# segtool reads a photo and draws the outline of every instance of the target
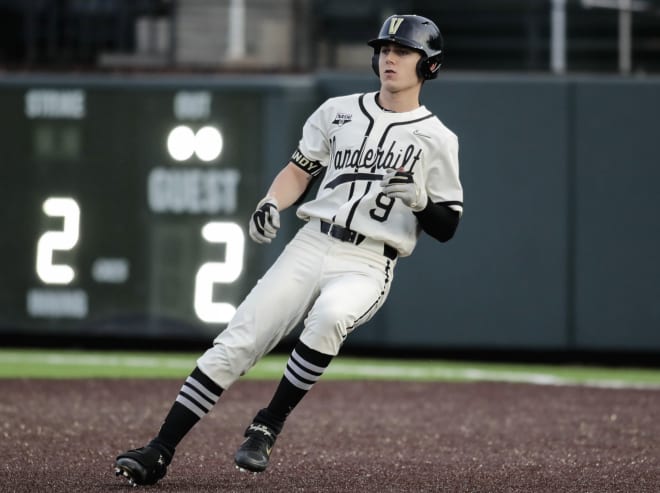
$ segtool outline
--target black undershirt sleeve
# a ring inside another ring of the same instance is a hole
[[[458,226],[460,216],[458,212],[443,204],[434,203],[429,200],[426,208],[418,212],[414,212],[424,232],[441,242],[446,242],[452,238]]]

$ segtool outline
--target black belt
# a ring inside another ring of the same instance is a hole
[[[320,223],[320,229],[322,233],[327,234],[341,241],[352,243],[358,245],[364,241],[366,237],[362,234],[347,228],[321,220]],[[395,248],[387,244],[384,244],[383,255],[392,260],[396,259],[398,254]]]

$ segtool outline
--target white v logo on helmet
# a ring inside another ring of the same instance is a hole
[[[387,32],[391,35],[395,35],[398,30],[401,24],[404,20],[404,18],[400,17],[393,17],[390,21],[389,31]]]

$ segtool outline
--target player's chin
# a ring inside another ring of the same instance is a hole
[[[396,92],[399,90],[399,86],[393,76],[383,75],[381,78],[381,85],[383,89],[389,92]]]

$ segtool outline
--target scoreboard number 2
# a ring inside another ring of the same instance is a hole
[[[245,245],[245,236],[241,227],[234,223],[228,222],[209,222],[202,229],[202,235],[205,240],[211,243],[224,243],[226,247],[225,262],[206,262],[199,268],[195,278],[194,301],[195,312],[200,319],[208,323],[228,323],[235,313],[235,307],[228,303],[213,301],[213,288],[216,283],[232,283],[239,277],[243,270],[243,261]]]
[[[39,239],[37,244],[36,265],[36,273],[45,284],[56,284],[63,285],[70,284],[76,276],[73,268],[66,264],[53,264],[53,252],[58,251],[68,251],[73,249],[79,241],[80,217],[80,207],[74,199],[65,197],[52,197],[45,200],[42,207],[45,214],[50,217],[63,217],[63,226],[61,230],[45,232]]]

